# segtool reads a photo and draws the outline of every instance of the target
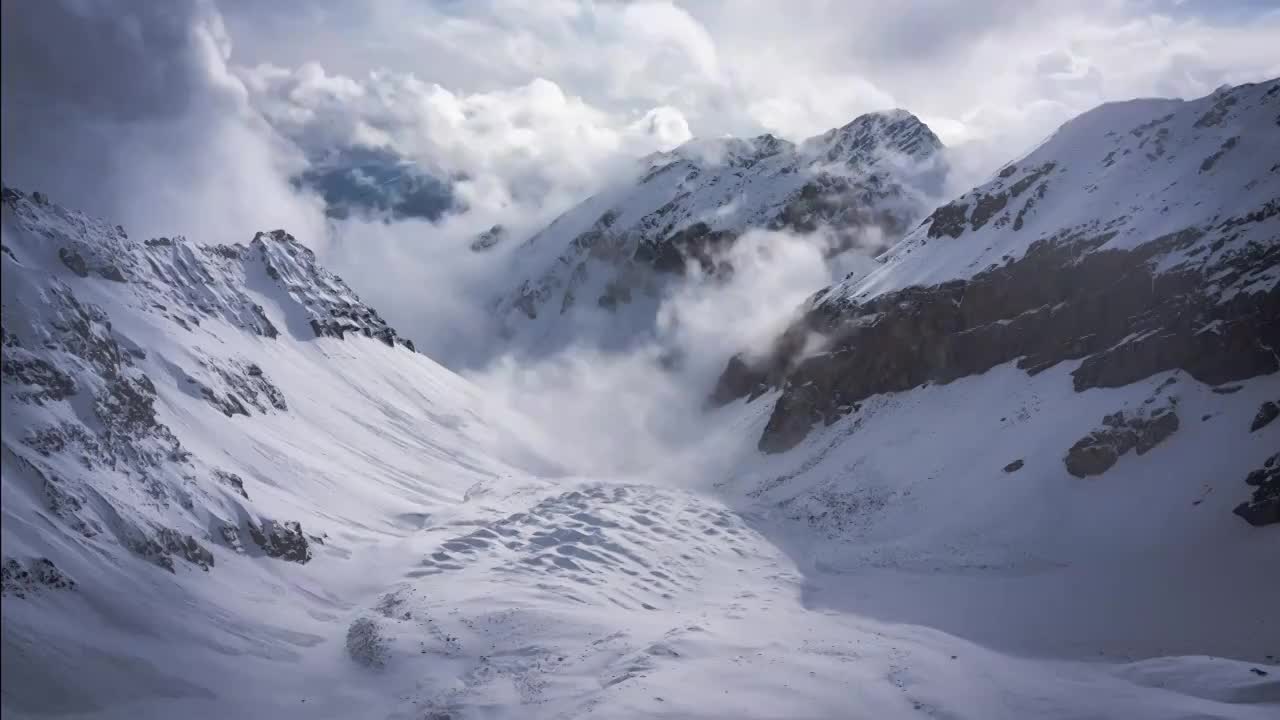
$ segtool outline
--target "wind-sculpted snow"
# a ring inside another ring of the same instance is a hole
[[[923,215],[931,199],[939,193],[946,172],[941,143],[925,124],[904,110],[869,114],[797,145],[768,134],[750,139],[700,139],[646,159],[637,180],[621,183],[571,209],[515,251],[516,287],[495,302],[493,309],[510,337],[538,346],[555,347],[571,340],[575,324],[564,317],[603,310],[614,318],[602,339],[608,344],[628,344],[652,329],[656,306],[671,277],[682,275],[690,262],[712,277],[731,271],[720,256],[744,232],[753,228],[808,234],[824,231],[824,251],[830,255],[853,251],[871,257]]]

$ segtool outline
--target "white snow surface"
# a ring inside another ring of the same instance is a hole
[[[553,426],[516,415],[486,392],[398,342],[382,342],[354,293],[291,240],[264,236],[228,255],[177,240],[151,247],[102,222],[29,198],[3,210],[5,333],[73,378],[75,393],[32,400],[30,383],[5,375],[1,536],[5,560],[50,559],[75,586],[4,594],[2,701],[5,717],[128,718],[1103,718],[1274,718],[1280,710],[1280,527],[1251,528],[1230,512],[1249,493],[1243,477],[1280,446],[1280,423],[1247,432],[1260,400],[1280,397],[1280,377],[1263,376],[1220,394],[1177,371],[1125,387],[1073,392],[1068,361],[1032,377],[1008,363],[979,376],[876,398],[784,454],[763,456],[753,448],[770,410],[769,397],[712,411],[706,419],[708,457],[654,457],[651,469],[628,477],[579,477]],[[928,240],[917,230],[900,246],[873,286],[957,276],[1058,225],[1053,186],[1105,174],[1081,148],[1078,167],[1066,163],[1020,236],[1006,228]],[[1145,455],[1127,454],[1103,476],[1081,480],[1066,473],[1062,454],[1107,414],[1142,405],[1175,397],[1182,426]],[[176,454],[163,432],[140,431],[100,463],[83,446],[34,445],[31,433],[52,424],[76,425],[109,446],[113,424],[93,398],[144,375],[154,387],[156,418],[186,451]],[[1258,186],[1205,197],[1229,214],[1275,184],[1260,157],[1275,128],[1233,129],[1229,122],[1185,143],[1215,149],[1233,132],[1241,143],[1218,162],[1257,163]],[[1124,127],[1172,110],[1171,133],[1193,133],[1182,104],[1141,101],[1102,108],[1066,126],[1040,153],[1100,122]],[[246,534],[232,544],[218,528],[299,522],[312,556],[304,564],[270,556]],[[172,572],[128,545],[165,527],[191,537],[212,554],[211,566],[171,556]],[[353,308],[376,336],[316,337],[308,322]],[[77,317],[90,317],[89,333],[129,357],[95,366],[72,341]],[[1130,205],[1123,178],[1097,192],[1099,203]],[[51,510],[49,485],[81,499],[75,512]],[[90,255],[83,278],[57,256],[67,246]],[[200,388],[222,402],[237,394],[246,413],[225,414]],[[692,483],[683,469],[696,459],[709,469]],[[1148,207],[1141,222],[1180,224]],[[244,495],[228,484],[226,472],[242,479]],[[257,378],[277,388],[279,408]]]
[[[1022,257],[1033,242],[1071,236],[1116,233],[1100,250],[1127,249],[1194,226],[1207,232],[1198,245],[1165,259],[1165,269],[1188,263],[1209,263],[1217,253],[1228,253],[1253,243],[1268,245],[1280,241],[1280,222],[1275,215],[1280,191],[1280,80],[1224,88],[1197,100],[1142,99],[1104,104],[1069,121],[1027,156],[1002,168],[991,180],[954,200],[949,206],[961,209],[957,231],[941,234],[936,212],[882,256],[883,263],[864,276],[854,276],[828,290],[824,298],[862,300],[911,285],[930,285],[966,277]],[[1229,223],[1271,204],[1271,220],[1241,225]],[[984,200],[1004,199],[998,211],[983,219],[978,210]],[[1280,278],[1274,272],[1257,282],[1272,287]]]

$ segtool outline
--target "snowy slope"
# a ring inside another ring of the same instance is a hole
[[[493,309],[508,336],[533,349],[562,346],[578,335],[598,337],[607,345],[624,345],[651,331],[659,300],[672,277],[682,275],[690,262],[710,276],[726,272],[721,255],[737,236],[753,227],[802,233],[830,232],[823,240],[830,255],[853,249],[859,276],[871,267],[870,258],[924,214],[932,197],[939,194],[946,170],[939,140],[921,121],[904,110],[863,115],[850,123],[797,145],[770,135],[747,139],[699,139],[645,159],[637,180],[623,181],[583,202],[526,241],[514,254],[515,288],[496,300]]]
[[[1072,120],[1029,156],[1003,168],[992,181],[939,208],[886,255],[885,263],[863,278],[853,278],[818,292],[765,359],[739,357],[730,362],[714,395],[719,402],[783,387],[759,447],[766,450],[784,450],[802,439],[815,422],[831,423],[874,395],[972,375],[1012,360],[1032,375],[1067,360],[1084,360],[1072,375],[1076,390],[1121,386],[1176,368],[1216,385],[1275,372],[1280,341],[1280,141],[1280,83],[1273,81],[1223,90],[1197,101],[1137,101],[1103,106]]]
[[[866,278],[856,278],[831,290],[831,294],[862,298],[911,285],[927,285],[965,277],[1023,256],[1034,242],[1080,232],[1115,232],[1098,250],[1129,249],[1191,226],[1207,231],[1202,241],[1167,259],[1165,269],[1186,262],[1205,264],[1234,249],[1275,240],[1275,223],[1249,218],[1254,213],[1275,217],[1280,179],[1280,90],[1274,81],[1228,88],[1198,100],[1143,99],[1105,104],[1072,120],[1024,158],[1006,165],[987,183],[940,207],[885,256],[885,264]],[[1197,257],[1196,248],[1223,239],[1224,243]]]

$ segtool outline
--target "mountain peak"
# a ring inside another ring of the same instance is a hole
[[[884,154],[901,154],[917,160],[925,160],[943,148],[943,143],[923,121],[906,109],[896,108],[866,113],[857,117],[842,127],[833,129],[805,141],[801,146],[810,154],[824,158],[828,162],[849,164],[873,164]]]
[[[82,213],[63,208],[38,192],[27,193],[5,186],[2,193],[6,226],[11,222],[22,241],[6,251],[16,262],[15,248],[36,266],[52,260],[80,278],[96,277],[125,285],[149,313],[157,313],[188,332],[205,320],[218,319],[271,340],[280,335],[280,324],[300,339],[357,334],[413,350],[412,342],[400,336],[338,276],[319,264],[314,252],[283,229],[256,233],[248,245],[205,245],[180,236],[131,239],[121,226],[113,226]],[[264,310],[263,304],[274,306],[274,314]]]

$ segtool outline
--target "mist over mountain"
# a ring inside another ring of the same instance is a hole
[[[1259,3],[729,3],[299,2],[54,0],[1,5],[3,192],[0,198],[0,671],[4,718],[1094,718],[1272,718],[1280,707],[1280,354],[1280,70],[1273,52],[1280,14]]]

